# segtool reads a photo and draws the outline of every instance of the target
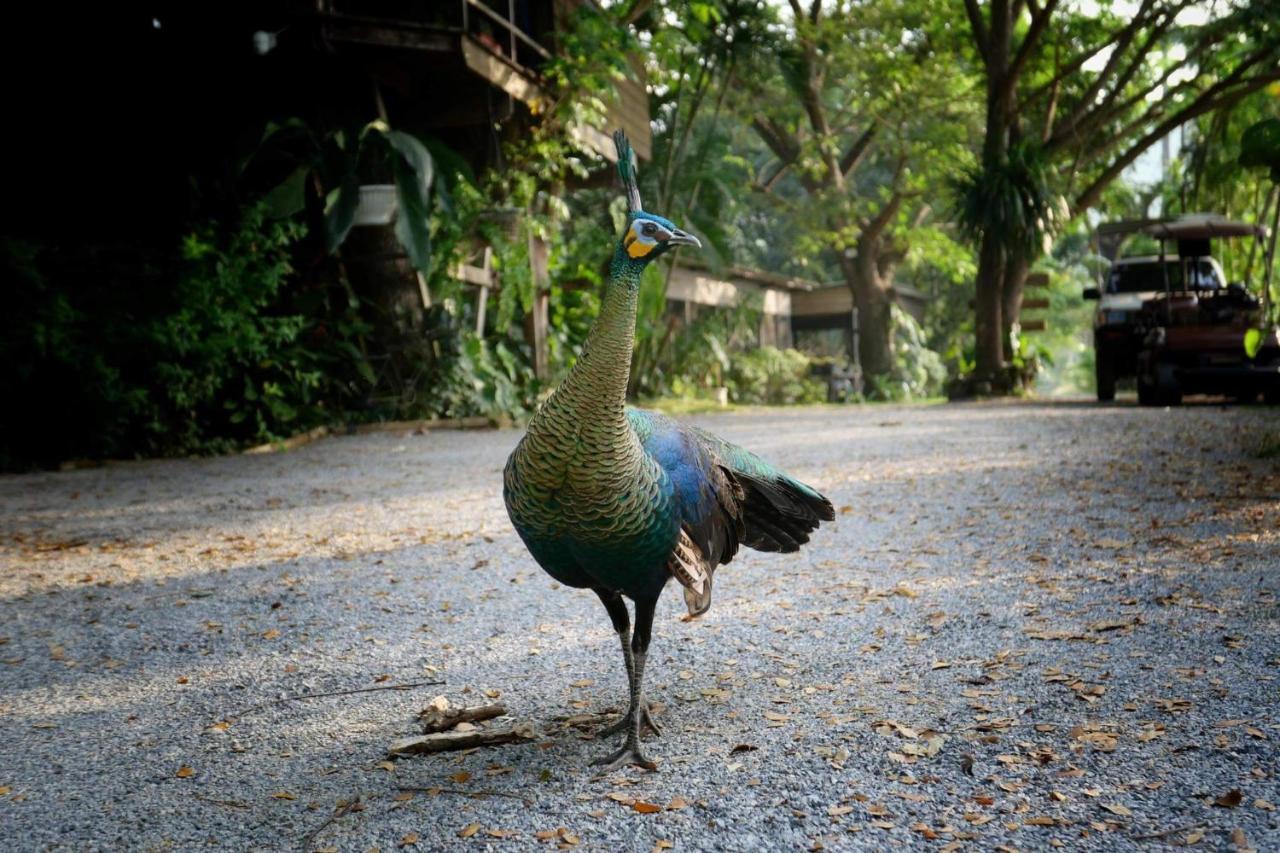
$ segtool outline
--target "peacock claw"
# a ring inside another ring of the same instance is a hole
[[[636,766],[651,771],[657,771],[657,764],[645,756],[642,752],[638,741],[629,736],[627,742],[617,751],[592,762],[593,766],[599,766],[603,767],[596,776],[603,776],[625,766]]]
[[[620,732],[628,730],[631,726],[633,721],[629,713],[621,717],[618,721],[597,733],[597,737],[610,737]],[[652,718],[649,706],[645,706],[641,713],[641,728],[647,727],[654,736],[661,736],[662,729]]]

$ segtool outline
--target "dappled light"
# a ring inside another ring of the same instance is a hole
[[[1156,833],[1192,821],[1206,833],[1267,835],[1267,751],[1280,730],[1261,694],[1276,646],[1274,556],[1280,548],[1280,470],[1257,463],[1250,429],[1266,423],[1262,412],[1232,412],[1233,430],[1207,438],[1224,413],[1210,406],[1163,414],[1061,404],[879,407],[849,419],[840,408],[765,410],[697,418],[705,427],[757,447],[826,490],[837,517],[798,555],[743,554],[717,573],[715,606],[690,623],[678,596],[664,596],[656,621],[648,691],[666,735],[647,746],[662,763],[657,774],[592,781],[584,766],[605,748],[578,719],[620,710],[625,695],[614,637],[593,596],[556,587],[503,524],[493,480],[515,432],[329,438],[288,456],[154,462],[7,481],[0,687],[7,794],[0,804],[14,822],[56,803],[60,838],[114,837],[127,826],[100,780],[147,791],[156,822],[140,838],[235,838],[247,821],[259,838],[298,840],[324,824],[315,846],[367,844],[407,834],[446,839],[476,823],[520,841],[562,825],[587,848],[616,844],[619,828],[691,840],[706,831],[702,815],[759,812],[769,836],[878,847],[921,837],[997,839],[1016,823],[1019,842]],[[386,762],[387,744],[414,732],[413,716],[436,694],[462,705],[495,700],[540,732],[534,742]],[[1184,818],[1163,817],[1180,790],[1222,796],[1244,791],[1236,809],[1190,804]],[[356,796],[363,809],[324,821]],[[659,815],[630,807],[657,802]]]

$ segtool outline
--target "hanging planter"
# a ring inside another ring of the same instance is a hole
[[[359,186],[359,195],[352,222],[352,226],[388,226],[395,220],[399,210],[396,184],[368,184]]]

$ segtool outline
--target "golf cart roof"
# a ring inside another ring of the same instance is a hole
[[[1267,230],[1264,226],[1232,220],[1217,214],[1190,214],[1173,220],[1155,221],[1142,228],[1142,232],[1160,239],[1185,240],[1203,240],[1226,237],[1261,237],[1266,235]]]
[[[1140,219],[1101,223],[1097,227],[1098,235],[1124,235],[1136,233],[1144,233],[1157,238],[1170,239],[1207,239],[1225,237],[1265,236],[1267,232],[1265,226],[1231,220],[1218,214],[1199,213],[1186,215],[1173,219]]]

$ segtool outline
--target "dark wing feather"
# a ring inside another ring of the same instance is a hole
[[[831,502],[812,488],[782,472],[754,454],[701,429],[686,426],[657,413],[628,408],[628,416],[644,448],[670,476],[676,489],[682,526],[712,567],[730,562],[741,544],[762,551],[794,552],[809,539],[809,535],[822,522],[835,518]]]
[[[821,522],[834,520],[834,510],[829,500],[812,488],[780,471],[756,455],[701,429],[690,428],[708,448],[741,488],[743,495],[741,502],[745,533],[742,542],[749,547],[765,551],[793,552],[809,540],[809,535]]]

